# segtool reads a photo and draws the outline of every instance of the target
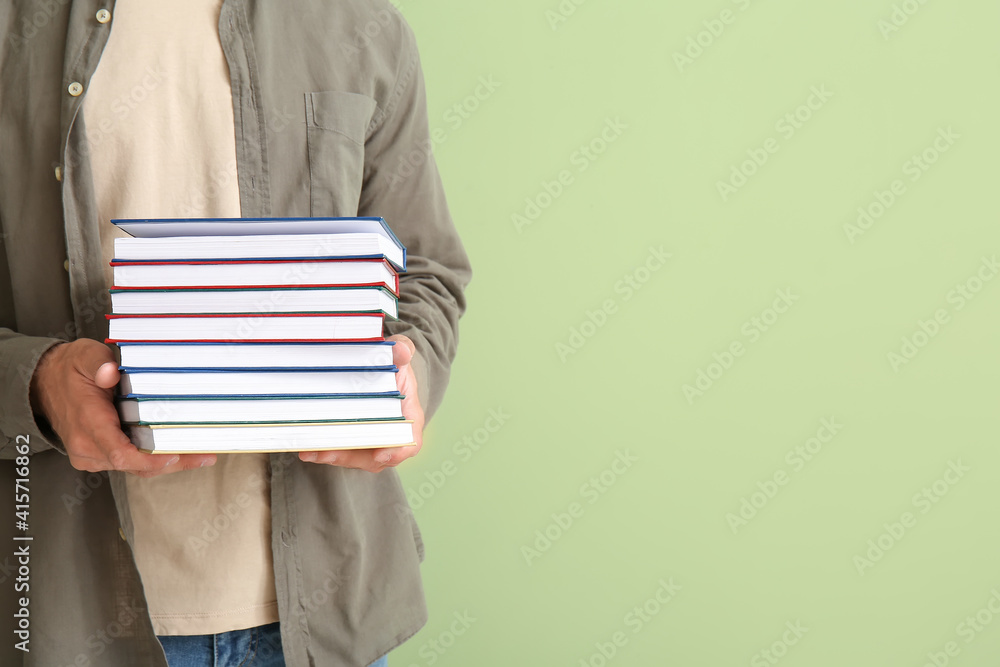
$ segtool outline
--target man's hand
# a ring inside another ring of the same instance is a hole
[[[119,381],[119,371],[109,348],[94,340],[80,339],[71,343],[59,344],[47,351],[37,366],[31,384],[30,398],[33,412],[46,418],[65,446],[71,465],[78,470],[93,472],[108,470],[119,470],[147,477],[210,465],[217,459],[214,455],[187,455],[175,456],[146,454],[139,452],[120,428],[120,421],[112,400],[112,391]]]
[[[410,363],[416,348],[408,337],[401,335],[395,335],[386,339],[396,343],[393,347],[393,363],[398,367],[397,380],[397,388],[405,397],[402,402],[402,412],[405,419],[413,420],[413,433],[416,444],[412,446],[376,449],[342,450],[332,450],[317,452],[301,452],[298,457],[303,461],[321,463],[376,472],[395,466],[418,453],[422,446],[422,432],[424,424],[424,412],[419,400],[415,375]]]

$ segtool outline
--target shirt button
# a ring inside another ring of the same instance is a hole
[[[96,14],[96,18],[99,23],[104,24],[111,20],[111,13],[106,9],[100,9]]]
[[[75,97],[81,95],[83,91],[83,87],[81,83],[77,82],[72,82],[68,87],[68,91],[70,95]]]
[[[64,260],[63,266],[64,270],[68,272],[69,270],[69,262],[67,258],[66,260]]]
[[[63,175],[63,170],[61,165],[57,165],[54,170],[55,179],[61,183]]]

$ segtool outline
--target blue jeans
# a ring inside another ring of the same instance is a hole
[[[201,635],[157,636],[164,649],[169,667],[285,667],[281,644],[279,622],[267,625],[217,634]],[[388,657],[384,656],[368,667],[386,667]]]

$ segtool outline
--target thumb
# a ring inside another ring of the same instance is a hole
[[[95,383],[98,387],[106,389],[114,387],[119,381],[120,375],[116,361],[110,349],[105,345],[96,341],[82,339],[78,342],[84,346],[77,366],[80,372]]]
[[[411,340],[406,336],[402,335],[393,335],[385,340],[396,342],[393,348],[393,364],[401,368],[409,364],[415,352],[415,346]]]
[[[109,389],[115,387],[118,383],[120,379],[120,373],[117,366],[114,362],[107,362],[100,365],[94,375],[94,382],[99,387]]]

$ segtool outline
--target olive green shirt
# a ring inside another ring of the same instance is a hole
[[[19,639],[11,627],[0,647],[0,665],[167,667],[152,627],[130,546],[133,530],[122,473],[86,473],[73,469],[58,438],[29,408],[29,384],[39,357],[54,344],[79,337],[105,339],[109,306],[81,104],[114,22],[114,0],[14,0],[0,5],[0,358],[0,480],[0,612],[11,624],[19,597],[29,598],[29,653],[12,648]],[[431,151],[423,80],[414,36],[397,11],[385,0],[297,0],[290,2],[224,1],[218,30],[230,72],[241,211],[245,217],[379,215],[385,217],[408,249],[408,273],[401,278],[400,321],[386,323],[387,334],[404,333],[414,341],[421,401],[429,418],[441,402],[457,343],[458,322],[471,269],[449,214]],[[395,470],[372,473],[304,463],[290,453],[270,455],[272,548],[282,639],[288,667],[365,666],[413,635],[427,620],[419,570],[424,548]],[[15,444],[30,442],[29,577],[19,574],[14,510]]]

